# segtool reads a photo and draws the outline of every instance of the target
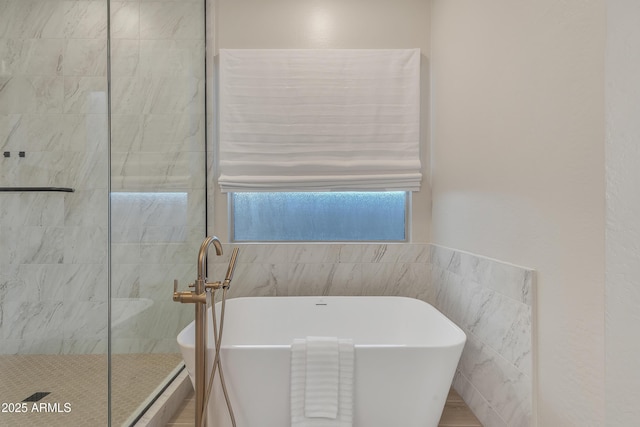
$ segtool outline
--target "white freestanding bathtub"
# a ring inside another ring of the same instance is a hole
[[[466,340],[464,332],[431,305],[416,299],[400,297],[256,297],[227,300],[221,355],[224,374],[238,427],[290,427],[290,348],[294,339],[310,336],[324,336],[353,339],[355,350],[354,404],[354,427],[437,427],[453,377]],[[207,419],[209,427],[226,427],[231,425],[217,374],[215,384],[209,403]],[[179,333],[178,340],[188,371],[194,383],[194,322]],[[210,371],[214,355],[211,322],[209,325],[207,365]],[[215,309],[219,317],[220,307],[219,302]]]

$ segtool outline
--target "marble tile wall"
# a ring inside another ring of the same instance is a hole
[[[533,386],[532,381],[532,314],[534,283],[534,272],[528,269],[432,244],[430,254],[432,297],[431,303],[462,328],[467,335],[467,341],[454,382],[454,387],[485,426],[526,427],[532,425]]]
[[[213,267],[210,277],[215,280],[223,280],[233,246],[240,248],[235,275],[229,297],[250,296],[351,295],[384,295],[405,296],[426,299],[429,291],[430,270],[429,261],[429,245],[423,244],[241,244],[233,245],[225,244],[223,257],[209,257]]]
[[[114,304],[113,351],[117,353],[140,352],[177,352],[176,336],[181,329],[193,319],[193,306],[172,302],[173,278],[177,279],[184,288],[195,279],[197,253],[205,232],[205,143],[204,4],[202,0],[165,0],[143,1],[111,1],[112,27],[112,161],[111,165],[112,187],[112,293]]]
[[[0,187],[31,186],[74,187],[75,193],[0,193],[0,353],[45,353],[102,352],[106,350],[107,324],[107,195],[108,182],[107,159],[106,1],[4,0],[0,2],[0,152],[10,152],[10,157],[0,156]]]
[[[46,353],[105,352],[107,347],[107,276],[109,153],[107,145],[107,0],[83,1],[33,0],[1,0],[0,5],[0,150],[11,152],[11,158],[0,157],[0,186],[60,186],[76,188],[76,193],[0,193],[0,353]],[[176,334],[192,318],[191,309],[170,300],[173,277],[185,283],[195,277],[195,260],[205,225],[204,86],[204,37],[203,4],[201,0],[111,1],[112,126],[111,163],[113,343],[114,352],[177,351]],[[18,158],[18,151],[26,151],[26,157]]]

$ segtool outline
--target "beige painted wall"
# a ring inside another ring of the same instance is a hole
[[[640,406],[637,401],[640,396],[640,343],[637,332],[640,328],[640,248],[640,193],[637,188],[640,181],[640,153],[638,149],[640,137],[640,57],[640,4],[637,0],[607,0],[606,102],[607,108],[607,134],[606,155],[607,177],[606,290],[606,377],[605,382],[606,404],[606,426],[611,427],[637,425],[640,418]]]
[[[422,62],[421,154],[423,165],[423,189],[413,194],[413,219],[412,242],[428,242],[430,218],[429,159],[429,123],[429,87],[428,62],[430,43],[430,16],[428,0],[304,0],[217,0],[215,7],[216,48],[421,48]],[[217,235],[227,241],[226,232],[227,215],[225,197],[216,189],[215,202],[214,227]]]
[[[432,0],[432,151],[433,243],[468,251],[533,268],[537,271],[537,354],[537,411],[539,427],[600,426],[604,423],[604,172],[604,71],[605,1],[509,0]]]

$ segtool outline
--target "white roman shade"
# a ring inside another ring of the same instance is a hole
[[[420,50],[414,49],[266,50],[224,49],[220,51],[219,142],[219,184],[223,192],[242,191],[267,191],[398,190],[409,191],[420,190],[421,168],[419,154],[420,78]]]

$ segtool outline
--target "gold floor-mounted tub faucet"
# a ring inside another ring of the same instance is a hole
[[[195,282],[188,286],[194,290],[188,291],[178,291],[178,281],[174,280],[173,300],[177,302],[195,304],[195,368],[196,426],[201,426],[204,412],[204,404],[205,400],[207,368],[206,363],[206,333],[207,291],[214,291],[221,288],[228,289],[234,273],[238,249],[234,247],[224,281],[219,281],[208,283],[206,278],[207,252],[212,243],[219,257],[224,253],[219,239],[215,236],[210,236],[205,238],[201,245],[198,255],[197,278]]]

